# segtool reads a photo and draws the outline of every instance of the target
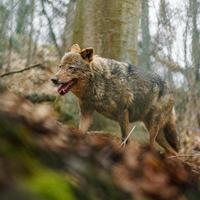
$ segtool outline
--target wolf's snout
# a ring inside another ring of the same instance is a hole
[[[59,79],[58,78],[54,76],[54,77],[51,78],[51,80],[54,84],[58,84]]]

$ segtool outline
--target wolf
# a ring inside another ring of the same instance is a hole
[[[176,154],[178,150],[178,137],[176,129],[174,106],[174,99],[173,94],[168,87],[166,82],[162,80],[160,76],[155,73],[147,72],[129,63],[121,62],[111,59],[101,57],[94,54],[94,48],[90,47],[83,49],[82,50],[78,44],[74,44],[71,48],[69,52],[65,53],[60,62],[59,69],[55,75],[50,79],[54,84],[58,86],[58,92],[60,95],[64,95],[70,91],[78,98],[80,109],[80,116],[79,129],[85,133],[89,128],[92,122],[93,117],[92,116],[93,112],[96,111],[113,120],[118,122],[120,126],[122,138],[122,142],[127,137],[129,124],[130,122],[143,121],[150,135],[150,146],[153,148],[156,141],[166,152],[172,154]]]

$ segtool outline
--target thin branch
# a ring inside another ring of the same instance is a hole
[[[127,141],[128,141],[129,138],[131,134],[135,128],[136,127],[135,124],[131,130],[128,135],[121,144],[121,146],[125,146]]]
[[[1,78],[9,75],[13,75],[14,74],[23,72],[31,69],[39,67],[43,68],[44,67],[43,64],[39,63],[40,64],[31,65],[33,66],[26,67],[22,69],[8,72],[4,73],[0,75]]]
[[[53,41],[58,53],[59,57],[62,57],[62,53],[60,48],[57,42],[56,36],[53,30],[52,23],[51,25],[51,20],[47,13],[46,8],[45,10],[44,0],[41,0],[42,7],[42,11],[48,22],[48,24],[51,36]]]
[[[173,72],[180,72],[184,74],[185,74],[185,69],[183,68],[177,63],[171,60],[164,58],[163,58],[157,54],[157,55],[154,53],[152,53],[152,55],[155,59],[155,60],[164,65],[167,67],[168,67],[169,70]]]
[[[184,155],[180,155],[170,156],[167,158],[171,158],[184,157],[193,157],[200,156],[200,154],[186,154]]]

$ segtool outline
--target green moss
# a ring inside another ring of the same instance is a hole
[[[53,169],[49,166],[45,165],[45,161],[40,160],[42,155],[47,156],[46,160],[50,160],[52,158],[45,154],[44,150],[43,150],[36,146],[32,137],[29,130],[20,123],[14,123],[11,127],[10,121],[0,117],[1,121],[0,126],[0,153],[8,164],[8,168],[10,175],[15,181],[16,188],[22,188],[22,191],[25,191],[30,197],[34,196],[38,196],[38,199],[59,200],[74,200],[75,198],[73,193],[72,180],[68,177],[64,177],[62,173]]]
[[[45,199],[52,200],[74,200],[76,199],[73,193],[73,191],[69,182],[66,177],[65,178],[57,173],[47,169],[39,169],[39,168],[34,172],[33,176],[23,181],[23,184],[25,188],[26,188],[34,194]]]

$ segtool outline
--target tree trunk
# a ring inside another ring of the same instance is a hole
[[[192,18],[192,58],[193,66],[195,69],[195,78],[197,83],[200,79],[199,70],[200,72],[200,61],[199,54],[200,50],[199,45],[199,32],[197,26],[198,9],[198,5],[197,0],[191,0],[190,2]]]
[[[28,42],[27,57],[26,66],[29,66],[31,61],[32,61],[32,54],[33,38],[33,30],[34,32],[33,24],[34,16],[35,4],[35,0],[31,0],[30,7],[30,24],[29,37]]]
[[[75,0],[70,0],[67,6],[67,10],[65,16],[65,24],[63,33],[61,37],[62,41],[62,53],[63,53],[69,49],[72,44],[73,30],[74,20],[75,18],[76,4],[77,1]]]
[[[140,58],[141,56],[140,62],[140,66],[145,69],[149,70],[150,68],[150,39],[149,22],[149,0],[142,0],[141,3],[141,30],[142,38],[141,49],[141,53]]]
[[[138,32],[139,10],[139,5],[140,1],[138,0],[130,1],[132,0],[100,0],[102,1],[86,0],[88,1],[77,0],[77,4],[75,20],[74,29],[73,39],[73,43],[79,43],[82,47],[86,47],[91,46],[95,48],[97,54],[101,55],[101,56],[129,62],[136,64],[137,62],[137,40]]]
[[[27,18],[29,16],[29,12],[31,8],[29,6],[27,3],[27,0],[20,0],[19,3],[18,10],[17,8],[16,21],[16,25],[15,32],[18,34],[25,34],[25,27],[28,25],[27,22],[28,21]]]
[[[7,61],[7,65],[5,71],[8,72],[10,70],[11,66],[12,55],[13,41],[12,36],[13,38],[13,9],[14,1],[12,0],[10,2],[10,28],[9,26],[10,30],[9,40],[8,47]]]

